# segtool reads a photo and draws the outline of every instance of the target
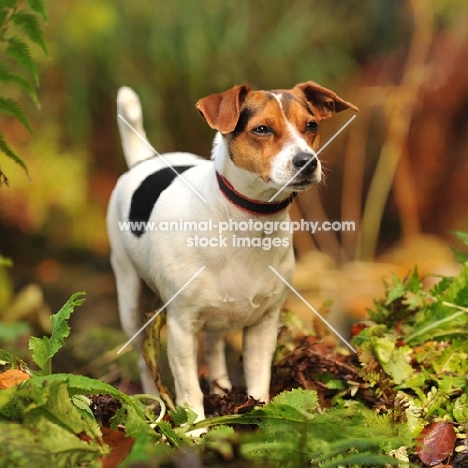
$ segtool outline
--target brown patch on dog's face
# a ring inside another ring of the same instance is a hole
[[[304,190],[321,180],[321,165],[315,154],[319,147],[318,123],[336,113],[348,109],[358,110],[356,106],[343,100],[333,92],[311,81],[296,85],[292,90],[253,91],[246,85],[235,86],[225,92],[208,96],[199,100],[196,106],[209,125],[220,132],[226,139],[231,160],[237,166],[255,174],[263,180],[279,187],[288,184],[296,190]]]
[[[237,126],[232,133],[226,135],[230,156],[233,161],[237,166],[254,173],[267,183],[272,177],[272,166],[273,162],[281,152],[289,149],[292,158],[295,153],[316,151],[319,145],[318,128],[318,121],[304,95],[300,90],[263,91],[250,92],[242,106]],[[289,172],[292,176],[294,172],[291,166]]]

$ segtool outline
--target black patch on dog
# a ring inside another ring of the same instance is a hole
[[[244,108],[240,113],[237,123],[235,128],[231,134],[233,138],[234,138],[241,134],[245,129],[249,121],[254,114],[252,110],[248,108]]]
[[[135,223],[148,221],[155,204],[162,192],[167,189],[177,176],[172,168],[167,167],[153,173],[146,177],[135,191],[132,197],[129,216],[129,221]],[[131,233],[138,237],[144,234],[145,230],[142,225],[138,230],[136,226],[132,226]],[[175,166],[174,168],[179,175],[195,165],[188,165],[184,166]]]

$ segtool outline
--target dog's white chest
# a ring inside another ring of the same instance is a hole
[[[242,328],[254,324],[265,314],[274,309],[280,307],[285,298],[285,286],[266,265],[247,266],[237,264],[233,271],[226,270],[219,272],[216,284],[209,281],[203,284],[202,301],[206,303],[199,309],[198,318],[200,328],[206,331],[217,332],[227,331]]]

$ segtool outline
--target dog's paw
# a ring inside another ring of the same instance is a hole
[[[232,388],[232,385],[229,379],[230,378],[220,378],[210,383],[210,389],[212,393],[220,395],[225,395],[223,394],[229,393]]]

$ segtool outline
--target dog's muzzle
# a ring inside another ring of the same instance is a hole
[[[315,171],[317,167],[318,163],[317,159],[313,154],[305,153],[299,153],[293,157],[292,162],[295,169],[300,170],[300,174],[306,177],[312,175]]]

